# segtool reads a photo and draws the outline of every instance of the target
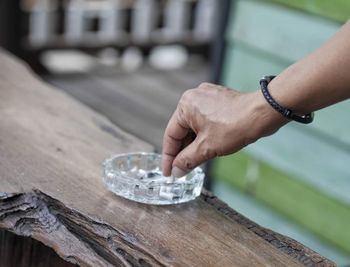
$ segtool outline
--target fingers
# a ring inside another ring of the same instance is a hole
[[[182,150],[195,140],[196,136],[196,134],[191,130],[190,129],[186,136],[185,139],[184,137],[182,143],[180,151],[181,150]]]
[[[172,175],[176,177],[181,177],[190,171],[204,162],[216,156],[214,149],[211,149],[211,145],[206,143],[200,136],[197,136],[195,140],[181,151],[176,157],[173,162],[173,170]]]
[[[176,109],[169,122],[165,131],[163,139],[162,163],[162,169],[163,175],[168,176],[171,174],[172,165],[175,158],[181,149],[183,144],[183,140],[187,135],[189,131],[189,127],[187,125],[185,121],[180,118],[178,109]]]

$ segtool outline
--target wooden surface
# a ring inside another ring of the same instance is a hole
[[[154,145],[157,151],[161,151],[162,139],[166,125],[177,105],[178,101],[185,90],[196,87],[202,82],[207,80],[208,72],[208,64],[202,60],[191,59],[188,65],[178,70],[166,71],[156,70],[146,64],[141,68],[133,72],[127,72],[118,67],[100,66],[88,73],[62,74],[57,74],[45,75],[44,79],[58,88],[63,90],[77,99],[105,116],[118,126],[130,133]]]
[[[205,191],[200,198],[187,204],[161,207],[144,205],[125,200],[114,195],[105,189],[101,181],[101,161],[112,154],[131,151],[152,151],[151,146],[123,132],[104,118],[66,95],[33,78],[31,73],[12,58],[0,52],[0,116],[1,120],[0,137],[0,228],[10,231],[18,235],[29,236],[54,249],[64,260],[83,266],[295,266],[306,265],[334,266],[331,262],[293,240],[286,238],[256,225],[238,214],[209,193]]]

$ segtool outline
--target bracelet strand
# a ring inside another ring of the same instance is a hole
[[[297,122],[305,124],[308,124],[312,122],[314,118],[314,112],[303,115],[300,115],[296,114],[291,110],[280,105],[271,95],[268,89],[268,84],[277,76],[264,76],[260,81],[260,85],[262,93],[267,102],[277,111],[285,117],[291,120],[297,121]]]

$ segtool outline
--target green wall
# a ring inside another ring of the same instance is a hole
[[[308,126],[302,126],[295,123],[289,124],[273,136],[261,140],[235,155],[214,160],[213,175],[219,179],[243,191],[319,236],[350,254],[350,231],[346,231],[350,223],[350,167],[350,123],[346,123],[350,108],[350,100],[316,113],[315,122]],[[350,1],[340,0],[335,1],[279,0],[269,1],[239,0],[233,5],[226,37],[227,42],[222,82],[225,86],[246,91],[258,90],[260,76],[277,74],[294,62],[300,59],[318,47],[337,31],[350,14]]]
[[[350,1],[346,0],[272,0],[273,2],[301,10],[310,14],[317,15],[337,21],[342,22],[347,21],[350,17]]]

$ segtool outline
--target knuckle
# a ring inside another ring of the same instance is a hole
[[[206,82],[201,82],[203,83],[199,83],[201,84],[197,87],[202,88],[212,87],[214,84]]]
[[[211,142],[205,138],[199,143],[198,147],[198,151],[200,158],[204,161],[208,160],[217,156],[216,150],[215,148],[215,144]]]
[[[187,89],[182,95],[178,103],[177,107],[179,111],[180,115],[184,113],[184,111],[190,108],[192,104],[193,100],[194,99],[195,99],[194,93],[195,95],[195,89]]]
[[[178,124],[181,120],[182,122],[185,118],[185,109],[184,105],[180,104],[178,106],[178,114],[177,118]]]
[[[244,139],[243,143],[244,147],[247,146],[256,142],[258,138],[257,139],[256,135],[253,136],[249,135],[250,136],[246,136]]]
[[[215,149],[209,145],[206,145],[203,149],[202,153],[202,157],[204,160],[208,160],[215,157],[216,156]]]
[[[184,155],[183,155],[179,157],[178,160],[179,165],[182,166],[188,170],[190,170],[194,168],[195,167],[193,162],[188,156]]]
[[[191,96],[193,92],[193,89],[189,89],[187,90],[183,93],[182,98],[186,98]]]
[[[192,170],[195,166],[194,165],[191,161],[187,160],[186,162],[185,160],[185,165],[183,166],[185,166],[187,170]]]

